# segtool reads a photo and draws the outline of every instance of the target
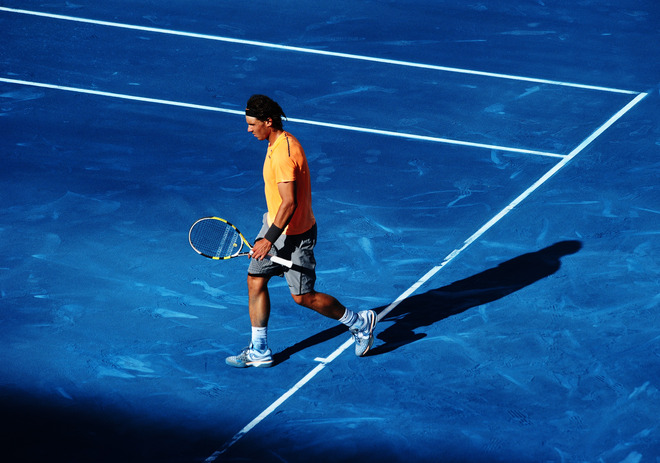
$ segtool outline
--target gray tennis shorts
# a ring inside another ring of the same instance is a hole
[[[313,291],[316,278],[315,269],[316,263],[313,252],[317,239],[317,229],[316,224],[304,234],[294,235],[281,235],[273,245],[270,253],[293,262],[293,267],[289,269],[266,259],[260,261],[251,258],[247,274],[252,276],[263,277],[284,276],[288,284],[292,295],[301,295]],[[255,242],[263,238],[269,228],[265,213],[262,227],[256,238]]]

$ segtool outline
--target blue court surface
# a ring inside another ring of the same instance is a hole
[[[48,2],[0,0],[0,403],[3,425],[0,454],[10,462],[572,462],[623,463],[660,462],[660,4],[657,0],[583,1],[283,1],[277,2],[77,0]],[[268,337],[277,364],[271,369],[232,369],[223,361],[250,343],[245,257],[219,262],[199,257],[188,245],[188,229],[197,218],[214,214],[232,221],[252,240],[265,208],[261,169],[266,146],[246,131],[244,103],[255,92],[273,96],[289,117],[284,126],[302,142],[310,162],[318,234],[318,287],[354,310],[376,309],[380,317],[372,352],[358,359],[346,328],[294,304],[283,279],[271,281],[272,313]]]

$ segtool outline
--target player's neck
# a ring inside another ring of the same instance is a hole
[[[285,132],[282,130],[275,130],[273,129],[270,134],[268,138],[269,144],[269,146],[272,146],[280,135]]]

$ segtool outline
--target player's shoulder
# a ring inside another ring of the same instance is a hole
[[[297,146],[301,147],[301,145],[297,138],[294,135],[287,131],[284,131],[283,135],[284,141],[291,145],[297,145]]]
[[[304,156],[304,151],[301,144],[295,136],[290,133],[285,131],[281,138],[281,149],[287,152],[288,156],[296,155],[300,155]]]

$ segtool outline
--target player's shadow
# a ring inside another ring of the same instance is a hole
[[[561,257],[578,252],[583,245],[578,241],[563,241],[535,252],[524,254],[470,277],[407,299],[402,302],[380,321],[395,321],[392,325],[377,334],[377,338],[383,342],[372,349],[367,355],[377,355],[389,352],[423,338],[427,334],[414,332],[418,328],[431,325],[446,318],[466,311],[471,308],[498,300],[554,273],[561,267]]]
[[[399,304],[393,311],[383,318],[381,322],[394,321],[394,324],[381,331],[376,327],[377,337],[382,343],[371,349],[367,356],[383,354],[425,337],[425,333],[414,333],[417,328],[431,325],[444,319],[481,305],[497,300],[523,288],[556,272],[561,266],[560,259],[564,256],[578,252],[583,245],[578,241],[562,241],[544,249],[519,256],[480,273],[435,290],[431,290],[423,294],[410,297]],[[274,363],[279,364],[289,359],[291,355],[318,344],[325,342],[346,332],[346,327],[339,325],[315,334],[273,355]],[[379,312],[385,308],[380,307],[375,311]]]
[[[289,359],[293,355],[303,350],[318,344],[320,344],[330,340],[344,333],[347,333],[347,328],[342,325],[338,325],[318,333],[317,333],[286,348],[283,351],[273,354],[273,362],[275,366]]]

